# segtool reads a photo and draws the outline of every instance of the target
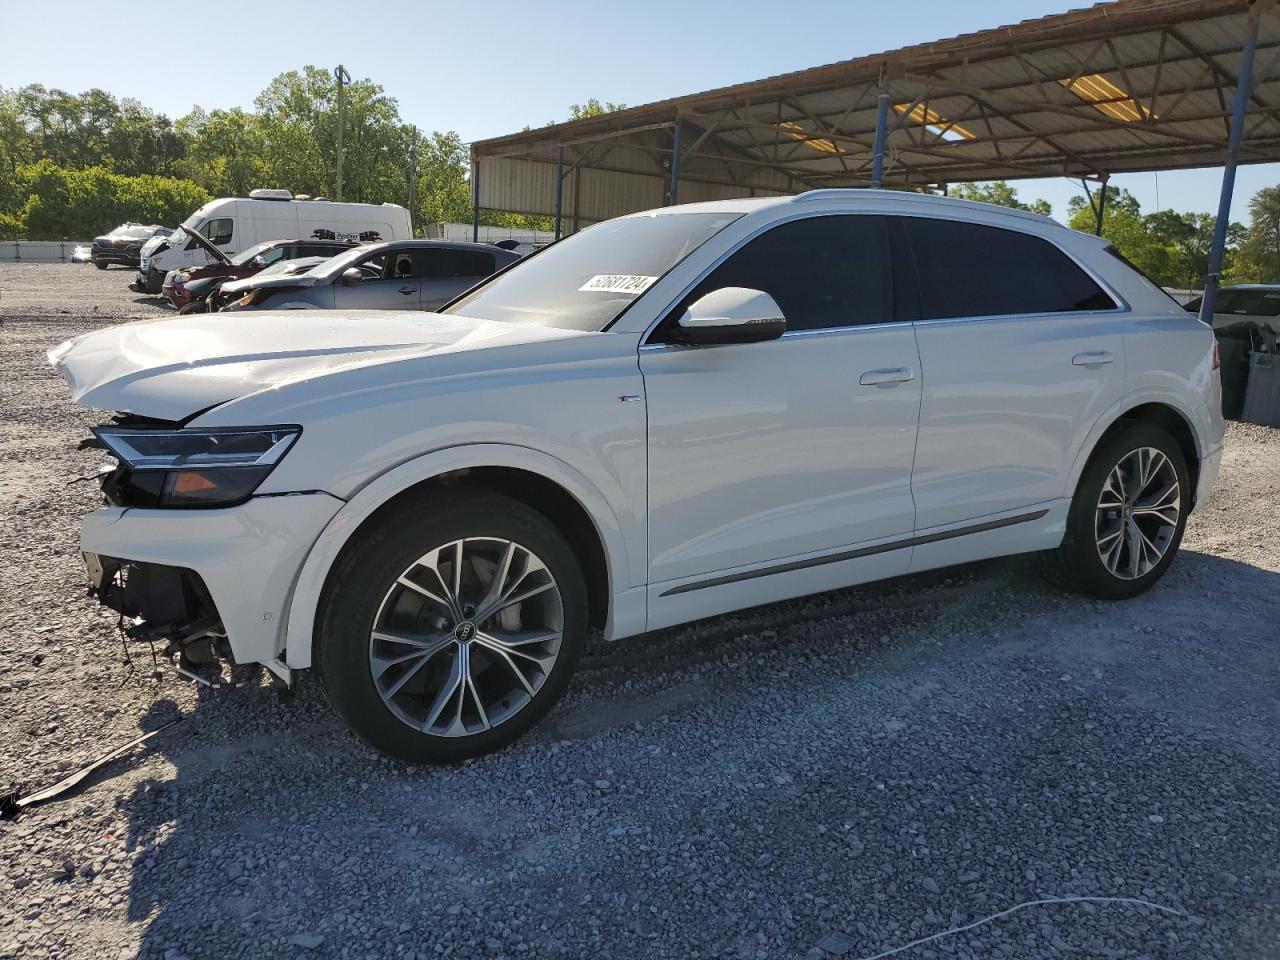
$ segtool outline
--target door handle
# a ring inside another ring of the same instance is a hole
[[[859,380],[860,385],[890,385],[902,382],[908,382],[914,380],[914,374],[909,368],[893,368],[868,371],[862,374]]]
[[[406,295],[410,295],[417,292],[417,288],[412,286],[406,286],[399,287],[399,293]]]
[[[1108,351],[1078,352],[1072,359],[1072,364],[1078,366],[1097,367],[1114,362],[1114,355]]]

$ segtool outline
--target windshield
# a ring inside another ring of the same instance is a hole
[[[603,330],[644,291],[707,240],[740,217],[738,213],[681,213],[626,217],[597,224],[556,243],[466,295],[442,312],[500,321],[587,331]]]
[[[240,265],[247,263],[255,257],[270,247],[274,241],[267,241],[251,246],[230,259],[233,264]]]
[[[280,260],[256,274],[256,278],[286,274],[296,274],[304,272],[317,265],[324,262],[326,258],[318,257],[310,257],[291,260]]]
[[[135,239],[144,239],[150,237],[153,233],[152,228],[138,225],[123,225],[116,228],[110,232],[109,236],[118,238]]]
[[[212,202],[200,208],[183,221],[181,225],[184,225],[197,232],[204,221],[206,212],[214,206]],[[175,228],[174,233],[178,236],[184,240],[187,238],[180,228]]]
[[[324,260],[308,271],[309,275],[325,278],[335,277],[360,260],[369,255],[371,249],[367,246],[358,246]]]

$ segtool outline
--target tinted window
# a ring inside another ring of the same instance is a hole
[[[735,286],[761,290],[771,295],[786,316],[788,330],[809,330],[879,323],[894,320],[891,291],[892,281],[890,250],[884,218],[876,216],[825,216],[784,223],[753,239],[717,267],[687,295],[667,323],[673,323],[690,303],[713,290]]]
[[[420,252],[426,264],[423,276],[429,278],[484,277],[494,272],[494,255],[478,251],[442,249],[433,249]]]
[[[922,316],[926,319],[1101,310],[1113,309],[1117,304],[1086,273],[1054,245],[1041,238],[1011,230],[964,222],[906,217],[908,233],[918,276]]]

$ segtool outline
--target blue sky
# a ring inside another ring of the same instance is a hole
[[[635,105],[1055,13],[1083,5],[1083,0],[988,0],[981,4],[928,0],[888,3],[863,0],[810,0],[802,5],[756,0],[650,0],[635,4],[524,0],[499,4],[414,2],[390,4],[327,0],[277,4],[228,0],[202,6],[136,2],[125,4],[64,0],[48,5],[22,0],[0,0],[0,85],[10,88],[36,82],[77,92],[97,85],[177,118],[196,104],[206,107],[248,106],[274,75],[310,63],[328,66],[343,62],[354,77],[374,79],[399,101],[403,118],[425,129],[455,130],[468,142],[567,117],[570,104],[592,98]],[[1134,192],[1148,212],[1159,208],[1216,212],[1220,169],[1117,176],[1112,182]],[[1280,164],[1241,168],[1232,218],[1247,221],[1247,201],[1257,189],[1280,182]],[[1059,179],[1015,183],[1023,199],[1044,197],[1063,218],[1068,198],[1080,192],[1079,184]]]

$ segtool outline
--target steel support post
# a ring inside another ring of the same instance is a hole
[[[1256,45],[1261,4],[1256,2],[1251,5],[1239,72],[1236,83],[1236,89],[1216,223],[1211,247],[1205,286],[1199,316],[1204,323],[1211,323],[1220,279],[1236,173],[1247,107],[1252,85],[1253,62]]]

